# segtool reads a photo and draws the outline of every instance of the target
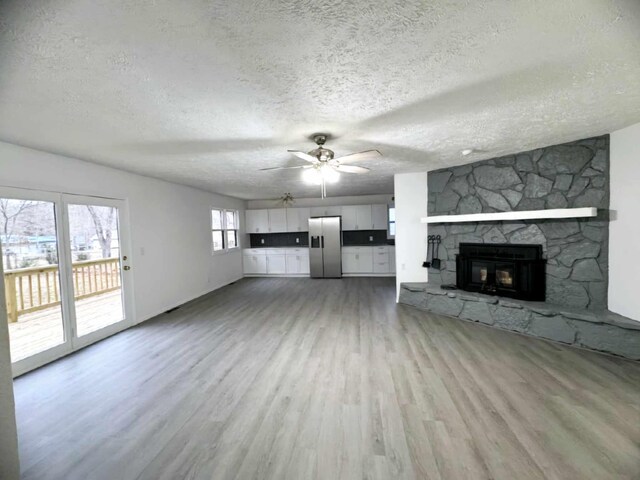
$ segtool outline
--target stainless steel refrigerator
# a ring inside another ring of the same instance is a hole
[[[333,217],[315,217],[309,219],[309,242],[310,276],[313,278],[342,278],[341,250],[341,217],[335,216]]]

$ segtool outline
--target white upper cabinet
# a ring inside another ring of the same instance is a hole
[[[310,212],[311,210],[311,216],[338,216],[342,214],[342,208],[344,207],[338,206],[323,206],[319,207],[311,207]]]
[[[245,213],[245,225],[247,233],[269,233],[269,217],[268,210],[246,210]]]
[[[372,209],[371,205],[358,205],[356,206],[346,206],[342,207],[342,229],[347,231],[352,230],[372,230]]]
[[[372,217],[372,230],[387,230],[388,226],[388,210],[387,205],[371,205]]]
[[[310,208],[286,208],[286,212],[287,232],[304,232],[308,231],[308,222],[310,215]]]
[[[356,207],[357,209],[357,219],[356,230],[372,230],[372,209],[371,205],[360,205]]]
[[[246,229],[247,233],[270,233],[287,232],[287,221],[285,209],[263,209],[259,210],[245,210]]]
[[[306,208],[306,207],[252,210],[246,210],[246,230],[249,233],[308,232],[308,221],[310,217],[327,216],[342,216],[342,230],[350,231],[359,230],[388,230],[388,210],[386,205],[327,206]]]
[[[268,209],[269,225],[269,233],[287,232],[287,226],[286,209],[283,208],[279,209]]]
[[[355,206],[344,206],[342,209],[342,230],[346,230],[348,231],[352,230],[356,230],[357,220],[357,212]]]

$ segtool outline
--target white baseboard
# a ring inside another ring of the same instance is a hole
[[[212,287],[210,287],[199,293],[177,302],[173,302],[169,305],[162,308],[156,313],[146,316],[137,322],[134,318],[134,326],[142,323],[164,313],[169,310],[183,305],[202,296],[217,290],[233,283],[243,278],[241,274],[234,279],[216,285]]]

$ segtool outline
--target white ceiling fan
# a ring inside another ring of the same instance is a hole
[[[326,198],[326,184],[338,182],[340,173],[359,174],[368,173],[371,169],[364,167],[345,164],[345,161],[351,162],[365,160],[371,158],[378,157],[382,155],[378,150],[369,150],[340,157],[334,159],[334,151],[323,147],[329,135],[323,134],[316,134],[312,137],[318,147],[306,153],[301,151],[293,150],[287,150],[292,154],[301,159],[309,162],[309,165],[304,165],[289,167],[275,167],[260,169],[264,171],[271,170],[298,169],[303,169],[303,179],[309,183],[320,185],[322,198]]]

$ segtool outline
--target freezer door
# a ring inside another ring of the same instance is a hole
[[[325,278],[338,278],[342,277],[341,238],[341,217],[324,217],[322,220],[322,233],[321,244],[323,247],[323,256],[324,272],[323,274]]]
[[[322,242],[322,218],[309,218],[309,250],[310,276],[313,278],[320,278],[324,276]]]

